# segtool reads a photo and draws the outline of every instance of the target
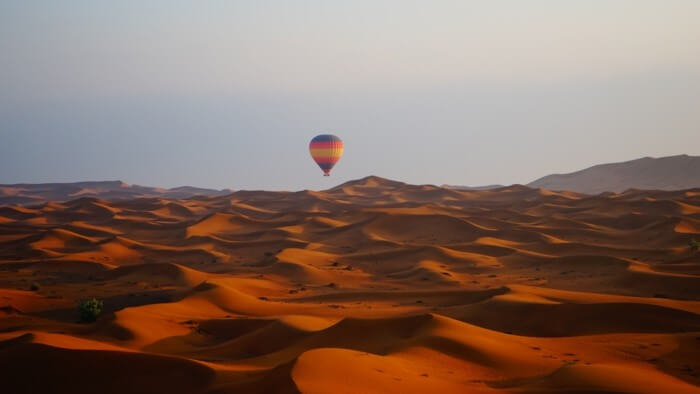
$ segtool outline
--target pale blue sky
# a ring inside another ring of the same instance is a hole
[[[0,0],[0,183],[121,179],[129,183],[171,187],[181,185],[241,189],[319,189],[372,174],[414,183],[455,184],[526,183],[547,173],[572,171],[598,163],[684,153],[700,155],[700,0],[649,0],[331,1],[18,1]],[[347,151],[330,178],[323,178],[307,152],[308,140],[319,133],[333,133],[344,139]]]

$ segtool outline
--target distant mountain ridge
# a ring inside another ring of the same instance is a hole
[[[86,197],[93,197],[108,200],[119,200],[139,198],[188,198],[200,195],[220,195],[229,194],[233,191],[228,189],[220,190],[183,186],[170,189],[126,184],[121,181],[96,181],[92,182],[58,183],[50,183],[30,184],[26,183],[14,184],[0,184],[0,205],[7,205],[18,204],[22,205],[39,204],[49,201],[66,201]]]
[[[648,157],[624,162],[601,164],[571,173],[547,175],[524,186],[520,185],[504,186],[500,185],[466,186],[442,185],[441,187],[430,185],[412,185],[375,176],[370,176],[342,184],[328,190],[328,192],[339,192],[357,195],[377,196],[397,189],[419,192],[431,189],[433,193],[455,191],[483,191],[521,188],[546,189],[556,191],[566,191],[587,194],[597,194],[605,192],[622,192],[630,189],[651,190],[682,190],[700,187],[700,156],[679,155],[659,158]],[[140,198],[156,198],[183,199],[198,196],[219,196],[234,193],[229,189],[221,190],[184,186],[169,189],[127,184],[121,181],[98,181],[94,182],[19,184],[0,184],[0,205],[34,205],[52,201],[62,202],[87,197],[97,198],[110,201]]]
[[[588,194],[598,194],[604,192],[622,192],[629,189],[658,190],[681,190],[700,187],[700,156],[690,156],[685,154],[658,158],[646,157],[629,161],[596,165],[579,171],[565,174],[554,174],[545,176],[526,185],[530,187],[560,191],[564,190]]]

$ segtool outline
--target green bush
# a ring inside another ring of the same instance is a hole
[[[689,244],[690,248],[693,252],[697,252],[700,246],[700,243],[694,238],[689,241]]]
[[[103,307],[103,302],[95,298],[91,299],[80,301],[78,308],[79,317],[82,322],[94,322],[102,311]]]

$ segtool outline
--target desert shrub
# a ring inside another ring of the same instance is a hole
[[[103,302],[95,298],[90,299],[81,301],[78,307],[78,311],[79,317],[82,322],[94,322],[102,311],[103,307]]]
[[[700,247],[700,243],[694,238],[689,241],[689,244],[691,251],[696,252],[697,252]]]
[[[41,287],[38,282],[32,282],[30,286],[30,290],[32,291],[36,291],[40,290]]]

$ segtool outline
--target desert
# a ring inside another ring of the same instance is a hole
[[[0,207],[0,368],[4,393],[272,393],[430,393],[592,393],[700,393],[700,255],[691,241],[700,237],[700,189],[669,191],[639,190],[593,195],[545,190],[516,185],[486,190],[459,190],[427,185],[413,185],[372,176],[320,191],[280,192],[246,191],[181,198],[146,197],[107,201],[95,197]],[[103,302],[103,310],[94,322],[81,322],[76,309],[81,301],[94,298]]]
[[[619,0],[613,1],[485,0],[50,1],[0,0],[0,394],[517,394],[700,394],[700,1]]]

